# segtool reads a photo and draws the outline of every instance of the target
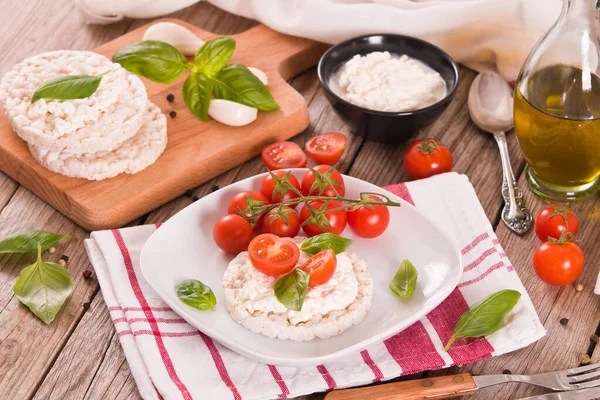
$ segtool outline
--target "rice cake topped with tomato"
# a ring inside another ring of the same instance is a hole
[[[248,252],[244,251],[232,260],[224,274],[223,281],[226,308],[234,320],[251,331],[273,338],[286,339],[297,341],[308,341],[318,338],[323,339],[338,335],[352,326],[361,322],[366,316],[372,304],[373,292],[373,282],[365,263],[355,253],[345,252],[336,255],[337,265],[333,277],[323,284],[308,289],[301,311],[289,310],[276,298],[273,287],[279,277],[264,274],[252,265]],[[301,253],[297,266],[301,265],[311,257],[307,254]],[[297,237],[290,239],[299,246],[308,238]]]

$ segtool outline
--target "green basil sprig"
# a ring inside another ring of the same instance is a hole
[[[110,72],[108,71],[96,76],[84,75],[73,75],[65,76],[49,80],[45,82],[39,87],[35,91],[31,99],[32,104],[41,99],[52,100],[67,100],[88,98],[94,94],[101,83],[102,77]]]
[[[185,280],[176,285],[176,294],[181,301],[190,306],[202,311],[209,310],[214,310],[216,303],[216,298],[210,287],[195,279],[191,279],[189,280]]]
[[[68,270],[59,264],[43,262],[41,257],[42,251],[42,247],[39,243],[37,246],[37,261],[33,264],[23,269],[13,289],[15,296],[24,304],[41,320],[48,325],[53,321],[72,291],[72,281]]]
[[[274,291],[277,299],[287,308],[294,311],[301,311],[307,291],[310,274],[296,267],[292,272],[280,278],[275,282]]]
[[[389,285],[391,291],[399,297],[403,298],[407,298],[411,297],[415,289],[418,275],[417,271],[413,264],[409,260],[405,259],[402,262],[398,270]]]
[[[112,61],[122,65],[125,69],[143,76],[153,81],[166,84],[174,82],[186,69],[190,70],[190,75],[183,84],[183,97],[186,105],[199,119],[206,121],[208,114],[208,109],[211,97],[234,101],[264,111],[271,111],[280,108],[266,86],[244,66],[239,64],[227,65],[235,49],[236,41],[226,37],[217,37],[206,42],[197,52],[192,63],[188,62],[184,55],[171,45],[163,42],[150,40],[134,43],[121,48],[113,57]]]
[[[323,250],[329,249],[333,249],[336,254],[343,252],[348,249],[353,242],[354,241],[332,233],[324,233],[313,237],[303,242],[300,247],[303,252],[314,255]]]
[[[189,67],[187,60],[183,54],[173,46],[164,42],[152,40],[148,40],[140,42],[134,43],[125,46],[116,52],[111,61],[120,64],[129,71],[143,76],[157,83],[168,84],[173,82]]]
[[[502,290],[491,295],[479,303],[476,304],[463,314],[459,318],[455,327],[454,332],[445,347],[447,352],[455,340],[459,338],[466,338],[486,336],[493,334],[502,326],[504,320],[510,311],[515,307],[521,296],[520,292],[513,290]]]
[[[12,235],[7,237],[0,241],[0,253],[32,253],[36,251],[39,245],[42,251],[48,250],[55,245],[62,239],[78,240],[75,236],[66,234],[66,235],[43,231],[27,231]]]

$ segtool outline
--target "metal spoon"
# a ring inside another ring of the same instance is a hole
[[[533,221],[531,213],[524,205],[521,191],[518,187],[514,174],[511,167],[505,132],[513,128],[513,97],[511,89],[501,76],[493,72],[482,72],[474,80],[470,88],[468,99],[468,109],[474,123],[483,130],[493,134],[499,148],[501,156],[503,175],[502,195],[505,203],[501,218],[509,229],[520,236],[529,230]]]

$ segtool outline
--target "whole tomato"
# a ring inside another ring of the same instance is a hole
[[[551,238],[558,239],[564,233],[570,232],[573,235],[577,235],[579,222],[578,219],[573,210],[563,205],[554,204],[545,206],[537,215],[535,221],[535,230],[537,235],[540,240],[545,241]]]
[[[215,224],[213,228],[213,238],[218,247],[228,253],[235,254],[247,250],[249,244],[252,240],[254,236],[253,229],[246,219],[236,214],[229,214],[219,219]]]
[[[423,179],[434,175],[452,171],[452,156],[448,148],[435,139],[427,138],[413,142],[407,149],[404,156],[404,166],[406,171],[410,178],[415,179]]]
[[[318,165],[312,169],[317,172],[316,176],[310,169],[304,176],[301,183],[302,193],[306,196],[321,196],[334,197],[336,196],[335,191],[341,196],[345,196],[345,184],[342,176],[338,170],[328,165]],[[328,182],[332,182],[331,186]]]
[[[260,193],[267,198],[268,201],[273,204],[282,202],[284,200],[291,200],[299,197],[298,194],[288,187],[287,190],[283,190],[283,188],[279,188],[275,179],[269,174],[263,179],[260,189]],[[287,183],[294,188],[299,192],[300,190],[300,185],[296,177],[288,171],[279,170],[271,172],[276,176]],[[282,196],[282,191],[285,192]]]
[[[540,245],[536,250],[533,257],[533,262],[535,271],[539,278],[545,282],[554,285],[564,286],[572,283],[579,277],[584,267],[584,254],[577,244],[566,240],[567,234],[562,234],[560,240],[551,239]]]
[[[263,232],[273,234],[282,237],[295,237],[299,231],[300,225],[299,215],[290,207],[283,207],[280,213],[277,208],[272,210],[264,217],[262,225]]]
[[[329,232],[340,235],[346,227],[347,221],[347,212],[343,209],[332,211],[327,211],[342,207],[342,203],[338,201],[329,201],[326,206],[324,201],[310,201],[303,206],[300,213],[300,222],[305,233],[310,237],[318,235],[325,232]],[[317,220],[326,228],[324,230],[316,224]],[[328,221],[330,227],[326,226]],[[303,225],[308,219],[308,223]]]
[[[240,215],[245,219],[253,226],[259,226],[262,222],[262,216],[257,218],[255,216],[258,208],[269,203],[266,197],[260,193],[252,191],[244,191],[236,194],[230,201],[228,207],[228,214],[233,214]]]
[[[350,227],[358,236],[366,238],[374,238],[382,234],[388,227],[390,219],[390,214],[388,208],[385,206],[370,205],[372,206],[361,206],[356,209],[351,209],[348,213],[347,219]],[[382,202],[382,200],[378,197],[370,194],[367,199]]]

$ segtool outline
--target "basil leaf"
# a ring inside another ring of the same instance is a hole
[[[329,249],[333,249],[336,254],[338,254],[346,250],[354,241],[332,233],[323,233],[307,240],[301,244],[300,248],[303,252],[314,255],[323,250]]]
[[[214,310],[216,303],[216,298],[210,287],[195,279],[191,279],[189,280],[185,280],[176,285],[176,294],[181,301],[190,306],[203,311],[208,310]]]
[[[108,71],[97,76],[83,75],[70,75],[57,78],[46,81],[39,87],[35,91],[31,99],[32,104],[41,99],[56,100],[67,100],[88,98],[95,93],[101,82],[102,77],[109,73]]]
[[[275,282],[274,289],[275,294],[280,303],[281,303],[289,309],[295,311],[301,311],[304,301],[309,282],[310,274],[296,267],[292,272],[280,278]]]
[[[38,244],[37,248],[38,250],[37,261],[33,264],[23,269],[13,289],[15,296],[35,314],[40,319],[45,323],[49,324],[53,321],[72,291],[72,282],[70,274],[67,269],[58,264],[43,262],[41,257],[42,247]]]
[[[206,42],[197,52],[194,58],[194,63],[197,67],[199,71],[210,77],[215,75],[225,67],[232,56],[236,46],[236,41],[228,37],[217,37]]]
[[[405,259],[402,262],[398,270],[389,285],[389,286],[393,293],[402,298],[407,298],[411,297],[415,289],[418,275],[417,271],[413,264],[409,260]]]
[[[171,45],[164,42],[152,40],[139,42],[130,44],[123,47],[113,56],[112,61],[120,64],[129,71],[143,76],[155,82],[166,84],[174,82],[188,66],[187,60],[184,55]]]
[[[208,77],[201,73],[191,73],[184,82],[182,91],[184,101],[189,110],[202,121],[206,121],[212,93],[213,83]]]
[[[0,253],[31,253],[36,251],[38,244],[41,246],[42,251],[48,250],[64,238],[68,239],[77,240],[77,237],[70,235],[65,235],[42,231],[26,231],[7,237],[0,241]]]
[[[491,295],[479,303],[476,304],[460,316],[455,327],[454,332],[444,349],[448,351],[453,342],[458,338],[465,338],[487,336],[492,334],[500,328],[505,318],[508,314],[516,305],[521,295],[518,291],[512,290],[503,290]]]
[[[216,98],[229,100],[243,104],[257,109],[261,111],[272,111],[280,108],[277,104],[267,88],[257,77],[244,66],[240,64],[230,64],[221,70],[212,78],[215,84],[213,94]]]

